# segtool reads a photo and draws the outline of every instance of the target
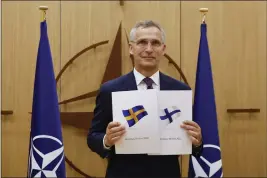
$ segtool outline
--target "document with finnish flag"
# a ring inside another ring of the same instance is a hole
[[[180,127],[183,121],[188,120],[192,120],[192,90],[185,90],[183,91],[160,91],[158,95],[159,117],[159,129],[161,146],[161,150],[159,155],[177,155],[192,154],[192,143],[186,131]]]
[[[138,154],[159,155],[175,155],[192,154],[192,143],[186,131],[180,127],[180,126],[184,120],[192,120],[192,90],[160,91],[158,91],[153,89],[141,91],[137,90],[133,91],[112,92],[112,98],[113,120],[119,122],[126,127],[126,132],[122,138],[115,144],[115,148],[116,154]]]

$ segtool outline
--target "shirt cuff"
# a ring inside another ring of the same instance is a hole
[[[110,148],[112,147],[106,146],[104,141],[106,136],[106,133],[103,138],[103,147],[108,150],[112,149]]]

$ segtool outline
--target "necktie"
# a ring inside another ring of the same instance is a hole
[[[142,80],[146,83],[147,86],[147,89],[153,89],[152,84],[153,84],[153,80],[151,78],[147,77]]]

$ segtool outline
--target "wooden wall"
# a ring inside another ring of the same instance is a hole
[[[217,2],[182,2],[181,7],[182,37],[181,41],[182,53],[182,67],[188,79],[191,86],[194,86],[196,63],[200,30],[198,20],[200,17],[197,11],[198,7],[208,7],[210,10],[207,17],[209,46],[213,70],[213,75],[217,107],[221,144],[224,176],[229,177],[267,177],[266,152],[267,148],[266,125],[266,44],[266,2],[254,2],[250,1],[242,2]],[[250,113],[240,113],[230,114],[225,111],[228,109],[234,109],[236,108],[259,108],[261,113],[248,114]]]
[[[2,7],[2,1],[0,0],[0,19],[2,19],[2,9],[1,11]],[[2,56],[2,43],[0,43],[0,56]],[[3,77],[0,77],[0,87],[1,89],[2,88],[2,80],[1,78]],[[2,75],[2,63],[0,63],[0,72]],[[0,146],[2,149],[2,141],[0,137]],[[2,167],[2,160],[0,160],[0,167]],[[0,101],[2,101],[2,96],[0,93]],[[2,107],[2,102],[0,102],[0,110]],[[0,34],[2,34],[2,28],[0,28]],[[2,122],[0,122],[0,128],[2,128]],[[0,175],[2,175],[2,170],[1,172],[2,168],[0,171]],[[2,40],[1,36],[0,39]],[[0,91],[2,90],[0,89]]]
[[[200,33],[201,14],[198,10],[201,6],[209,8],[207,19],[209,44],[211,56],[217,106],[219,131],[220,135],[224,176],[241,177],[267,177],[267,172],[266,85],[266,45],[267,2],[219,2],[203,2],[149,1],[143,2],[125,1],[122,7],[118,1],[103,2],[89,1],[72,2],[68,1],[43,1],[13,2],[3,1],[2,6],[2,110],[13,110],[13,115],[2,115],[1,119],[2,127],[2,177],[9,177],[26,176],[29,140],[30,116],[34,76],[37,51],[40,32],[40,21],[41,15],[38,9],[40,5],[50,6],[47,15],[48,31],[54,63],[55,74],[57,75],[70,58],[86,47],[101,41],[109,40],[108,44],[96,48],[81,55],[66,71],[58,83],[58,92],[60,101],[91,91],[97,90],[102,80],[120,23],[122,27],[122,74],[128,73],[132,68],[131,62],[129,57],[125,31],[128,33],[135,22],[144,19],[152,19],[159,22],[165,30],[167,35],[167,52],[182,69],[191,87],[194,88],[196,66]],[[63,125],[63,132],[65,151],[68,158],[80,169],[90,176],[104,177],[106,162],[90,151],[86,143],[86,131],[69,125]],[[61,106],[61,110],[65,112],[85,112],[92,111],[95,97]],[[180,78],[179,74],[167,60],[162,58],[161,70],[178,79]],[[229,114],[225,110],[235,108],[260,108],[260,113]],[[188,166],[188,157],[184,156],[182,160],[182,173],[186,177]],[[68,177],[80,177],[82,176],[66,164]]]

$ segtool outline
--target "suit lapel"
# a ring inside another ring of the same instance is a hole
[[[168,81],[165,75],[160,72],[159,74],[160,80],[160,90],[170,90],[170,86]]]
[[[124,91],[137,90],[137,87],[135,77],[133,71],[129,73],[128,73],[125,78],[123,84],[123,89]]]

